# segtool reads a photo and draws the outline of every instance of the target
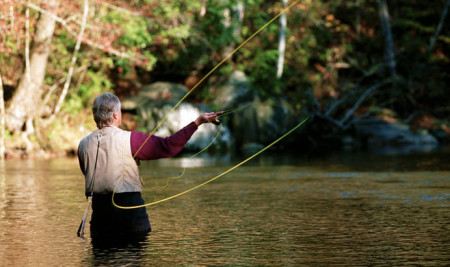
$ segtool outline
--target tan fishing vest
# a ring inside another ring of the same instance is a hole
[[[139,174],[139,169],[132,155],[130,142],[131,132],[122,130],[116,127],[107,127],[93,132],[81,140],[78,150],[78,155],[80,163],[80,167],[85,175],[85,182],[86,194],[90,194],[91,190],[90,187],[93,175],[98,143],[97,138],[100,132],[102,135],[98,155],[94,184],[94,193],[104,194],[108,193],[112,193],[117,184],[116,193],[131,192],[141,192],[143,184]]]

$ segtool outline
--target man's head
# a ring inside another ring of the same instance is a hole
[[[94,101],[93,108],[92,108],[94,119],[99,129],[112,125],[113,126],[120,126],[121,122],[121,105],[120,101],[117,96],[111,93],[103,93],[97,97]]]

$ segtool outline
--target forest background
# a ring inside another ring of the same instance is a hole
[[[137,94],[143,86],[160,81],[182,84],[189,89],[246,39],[293,1],[238,0],[234,1],[213,0],[185,1],[138,0],[128,1],[98,0],[73,0],[19,1],[1,0],[0,8],[0,157],[21,157],[36,154],[64,154],[76,152],[73,140],[79,138],[79,129],[93,129],[91,106],[94,97],[102,92],[114,92],[121,98]],[[301,132],[302,138],[295,138],[313,144],[336,139],[328,137],[346,135],[358,120],[374,117],[393,123],[405,123],[413,129],[424,129],[440,133],[444,137],[450,134],[449,54],[450,30],[446,21],[450,0],[417,1],[413,0],[333,0],[325,1],[299,0],[282,16],[235,53],[224,65],[204,81],[197,91],[189,97],[188,102],[214,106],[213,102],[218,86],[237,70],[245,74],[255,95],[264,101],[279,97],[287,101],[293,114],[300,118],[310,116],[308,127]]]

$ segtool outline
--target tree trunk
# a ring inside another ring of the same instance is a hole
[[[288,14],[284,13],[281,16],[280,21],[281,27],[280,25],[279,44],[278,51],[277,74],[277,78],[280,79],[282,75],[283,71],[284,59],[286,42],[285,41],[287,19],[287,15]],[[286,0],[282,0],[283,8],[286,8],[287,6],[288,1]]]
[[[29,68],[25,69],[20,79],[19,83],[9,104],[6,111],[6,128],[13,133],[21,132],[24,127],[24,124],[32,117],[39,108],[41,100],[42,89],[41,89],[45,75],[48,56],[49,56],[51,39],[53,35],[55,27],[55,20],[53,16],[49,11],[41,14],[36,26],[36,34],[32,45],[29,62]],[[49,1],[47,4],[50,11],[54,10],[60,1]]]
[[[381,27],[385,37],[386,59],[387,66],[389,67],[393,80],[396,80],[397,75],[396,72],[396,62],[395,58],[393,41],[392,34],[390,26],[388,8],[386,2],[386,0],[379,0],[379,5],[378,10],[380,21]]]
[[[441,16],[440,21],[437,27],[434,35],[430,42],[430,44],[428,48],[428,53],[431,53],[432,50],[438,37],[444,23],[450,4],[450,0],[447,0],[446,4],[444,8]]]
[[[224,48],[222,53],[224,57],[228,56],[235,48],[237,41],[241,36],[242,24],[244,16],[244,5],[241,0],[234,2],[232,9],[226,9],[223,14],[224,18],[223,25],[227,28],[231,29],[234,41]]]

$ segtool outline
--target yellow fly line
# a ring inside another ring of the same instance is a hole
[[[190,89],[172,108],[167,113],[163,118],[151,132],[146,139],[141,145],[136,152],[133,157],[136,157],[145,144],[148,140],[157,130],[167,118],[169,114],[179,106],[197,87],[215,71],[241,48],[248,42],[279,17],[300,1],[301,0],[297,0],[284,9],[278,14],[273,18],[265,24],[249,37],[236,48],[221,61],[210,71]]]
[[[198,152],[189,157],[189,158],[193,158],[197,156],[207,150],[215,141],[218,137],[222,131],[223,126],[220,124],[220,120],[216,119],[217,125],[219,125],[219,130],[215,136],[212,140],[208,145]],[[251,104],[243,106],[224,111],[217,112],[215,113],[219,116],[228,115],[235,112],[242,110],[251,106],[253,106]],[[186,168],[185,166],[182,171],[178,176],[172,177],[168,177],[165,185],[163,186],[159,186],[157,182],[156,183],[154,188],[157,189],[162,189],[166,188],[169,184],[170,180],[182,178],[181,177],[185,174]]]
[[[215,141],[218,137],[222,131],[222,125],[220,125],[219,130],[211,142],[204,148],[198,152],[189,157],[189,158],[193,158],[207,150]],[[169,184],[171,179],[178,179],[180,178],[184,175],[186,168],[185,166],[182,171],[178,176],[172,177],[168,177],[165,185],[160,187],[156,181],[155,189],[161,189],[166,188]]]
[[[298,128],[310,118],[306,118],[286,133],[270,144],[248,158],[239,163],[218,175],[200,184],[189,189],[179,193],[166,198],[149,203],[140,205],[132,206],[120,206],[114,202],[114,197],[117,187],[121,181],[117,183],[112,196],[112,202],[115,207],[122,209],[133,209],[145,207],[155,205],[175,198],[183,195],[199,188],[221,177],[239,167],[260,154],[290,134]]]
[[[178,107],[196,88],[231,57],[240,49],[269,25],[299,2],[301,0],[296,0],[291,4],[266,23],[250,36],[230,53],[212,69],[187,92],[166,114],[163,118],[151,132],[135,153],[133,157],[136,157],[140,151],[149,139],[165,121],[170,113]],[[122,181],[122,179],[117,182],[112,195],[112,202],[115,207],[122,209],[134,209],[158,204],[180,196],[199,188],[219,178],[237,168],[266,150],[290,134],[303,124],[309,118],[307,118],[269,145],[240,163],[205,182],[180,193],[171,196],[160,200],[145,204],[134,206],[120,206],[115,203],[114,198],[118,186]],[[197,155],[205,150],[209,145],[204,149],[195,155]],[[172,177],[175,178],[180,178],[184,173],[184,169],[183,172],[179,177]],[[209,144],[211,145],[215,139]]]

